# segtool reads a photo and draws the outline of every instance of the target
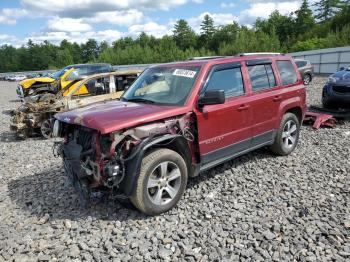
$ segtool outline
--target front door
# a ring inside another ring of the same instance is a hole
[[[247,94],[244,84],[240,63],[232,63],[216,66],[212,69],[208,80],[201,93],[202,95],[205,91],[212,90],[224,90],[226,100],[224,104],[216,105],[208,105],[195,111],[197,116],[199,145],[201,157],[201,162],[203,165],[211,163],[218,163],[236,155],[241,152],[246,150],[250,147],[251,131],[251,116],[250,99]]]

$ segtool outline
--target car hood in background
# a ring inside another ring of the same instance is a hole
[[[19,84],[25,89],[26,89],[32,86],[33,84],[38,83],[51,83],[55,81],[56,80],[50,77],[40,77],[38,78],[34,78],[26,79],[20,82]]]
[[[336,79],[336,84],[350,84],[350,71],[346,70],[342,70],[344,71],[340,71],[336,73],[331,76],[332,77]]]
[[[100,131],[103,134],[105,134],[124,129],[149,123],[155,121],[172,117],[186,113],[187,109],[183,107],[163,106],[141,103],[124,102],[117,100],[112,100],[114,101],[102,102],[93,104],[67,112],[55,114],[55,118],[59,120],[67,123],[80,125]]]

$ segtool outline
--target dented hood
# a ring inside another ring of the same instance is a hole
[[[155,121],[167,118],[186,113],[186,108],[154,105],[141,103],[124,102],[117,100],[111,101],[92,104],[88,106],[70,111],[56,114],[55,118],[66,123],[75,124],[83,126],[97,130],[104,134],[136,126]]]
[[[36,78],[26,79],[24,80],[19,83],[22,87],[26,89],[32,86],[33,84],[38,83],[51,83],[55,81],[55,79],[48,77],[38,77],[40,78]]]

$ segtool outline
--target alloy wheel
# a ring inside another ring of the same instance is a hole
[[[44,120],[41,125],[41,133],[44,138],[48,139],[52,137],[53,125],[53,120],[51,119],[46,119],[48,120]]]
[[[283,129],[282,138],[284,147],[288,149],[292,148],[295,144],[297,139],[298,129],[297,124],[292,120],[288,120],[290,121],[287,121]]]
[[[175,163],[168,161],[160,163],[156,168],[154,168],[149,177],[147,184],[147,190],[148,196],[152,203],[156,205],[165,205],[172,201],[177,195],[180,189],[181,183],[181,172],[179,167]]]
[[[311,81],[311,79],[310,75],[305,75],[303,79],[304,86],[305,85],[309,85]]]

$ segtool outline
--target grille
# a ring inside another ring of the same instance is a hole
[[[350,96],[350,86],[333,86],[333,90],[335,93],[344,94],[349,94]]]

